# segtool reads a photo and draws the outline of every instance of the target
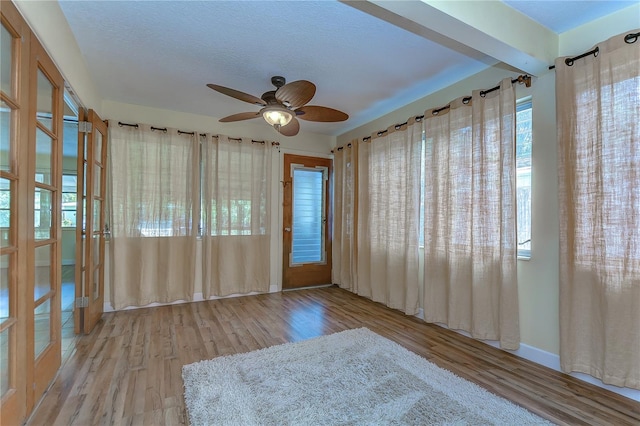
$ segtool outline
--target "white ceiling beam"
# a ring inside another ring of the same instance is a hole
[[[370,0],[366,1],[343,1],[347,4],[372,15],[471,57],[489,63],[502,62],[529,74],[538,75],[545,73],[558,55],[558,35],[501,2],[494,0],[460,1],[401,1]]]

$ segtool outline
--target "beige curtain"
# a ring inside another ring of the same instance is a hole
[[[373,135],[371,142],[361,142],[358,146],[358,169],[357,293],[412,315],[418,313],[419,297],[418,275],[419,253],[419,232],[420,166],[422,139],[422,123],[411,121],[398,129],[391,127],[381,136]]]
[[[358,141],[354,141],[346,146],[338,149],[334,153],[334,191],[332,257],[332,282],[343,288],[354,291],[356,282],[355,259],[355,190],[355,168],[356,168],[354,151]]]
[[[109,160],[111,236],[110,247],[111,281],[111,300],[115,310],[130,306],[140,306],[155,302],[166,303],[178,300],[191,300],[194,286],[196,231],[193,226],[194,206],[198,198],[198,143],[196,135],[181,133],[174,129],[154,130],[147,125],[129,126],[119,126],[117,122],[109,122]]]
[[[203,294],[205,298],[253,292],[268,292],[270,285],[270,203],[272,156],[273,149],[271,143],[257,143],[248,138],[232,139],[222,136],[202,136],[202,201],[203,244],[202,255]]]
[[[625,39],[626,33],[598,44],[598,54],[575,60],[570,67],[562,57],[556,60],[556,87],[558,132],[560,211],[560,357],[562,370],[583,372],[601,379],[604,383],[640,389],[640,43],[637,36]]]
[[[500,89],[482,96],[480,91],[473,91],[472,100],[461,98],[451,103],[450,109],[439,111],[425,111],[425,194],[424,313],[426,321],[444,323],[450,328],[468,331],[474,338],[499,340],[502,348],[517,349],[519,345],[519,322],[516,268],[517,250],[516,228],[515,151],[515,90],[509,78],[501,82]]]

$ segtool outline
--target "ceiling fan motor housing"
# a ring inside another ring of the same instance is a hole
[[[286,80],[284,77],[280,76],[273,76],[271,79],[271,83],[277,88],[279,88],[285,85],[286,84]]]
[[[276,91],[269,91],[262,94],[261,99],[268,105],[280,105],[275,96]]]

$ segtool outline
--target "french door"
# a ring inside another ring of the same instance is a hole
[[[76,239],[76,275],[81,281],[81,286],[77,286],[77,298],[76,309],[79,309],[80,316],[76,322],[76,333],[90,333],[102,316],[104,307],[104,283],[105,235],[106,231],[105,217],[106,167],[107,126],[93,110],[89,110],[88,115],[83,112],[81,116],[78,149],[78,194],[83,196],[78,197],[77,217],[82,219],[82,223],[78,225]]]
[[[331,246],[329,212],[329,178],[331,170],[331,159],[284,154],[283,236],[283,290],[331,283]]]
[[[60,316],[62,148],[64,80],[58,70],[13,4],[2,0],[0,38],[0,97],[0,391],[0,424],[20,424],[28,415],[57,372],[61,358],[61,320]]]
[[[33,406],[46,389],[60,366],[61,358],[61,308],[60,295],[61,273],[61,235],[62,139],[64,100],[64,81],[56,67],[36,38],[32,36],[31,43],[29,118],[28,149],[28,186],[27,215],[34,219],[28,221],[27,234],[27,287],[31,296],[27,298],[27,359],[33,358],[33,368],[27,368],[27,380],[32,384],[32,391],[27,393],[27,407]]]
[[[27,169],[28,149],[27,139],[29,115],[29,79],[24,77],[29,68],[29,49],[31,32],[13,4],[3,2],[0,12],[1,19],[0,36],[0,64],[1,97],[0,110],[0,392],[0,424],[14,424],[25,418],[27,411],[27,314],[27,298],[29,294],[26,283],[28,251],[27,244],[27,225],[31,218],[26,218],[29,174]]]

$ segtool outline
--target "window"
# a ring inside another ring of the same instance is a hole
[[[10,180],[2,178],[0,181],[0,227],[4,228],[8,228],[10,225],[10,207],[11,203]]]
[[[302,167],[295,165],[293,169],[293,193],[292,212],[293,218],[291,264],[312,263],[326,263],[326,257],[324,236],[325,182],[327,175],[327,168],[312,168]]]
[[[250,141],[238,141],[224,137],[208,138],[202,141],[201,172],[201,236],[231,236],[264,235],[268,234],[268,205],[269,181],[271,156],[269,146]]]
[[[517,199],[516,203],[517,209],[517,232],[518,254],[518,258],[530,258],[531,254],[531,159],[532,137],[532,103],[530,99],[518,102],[516,109],[516,173],[517,179],[516,183]]]
[[[251,222],[251,199],[226,199],[221,201],[220,206],[218,206],[217,200],[211,200],[211,213],[212,223],[216,224],[215,229],[220,228],[220,233],[213,233],[210,235],[252,235]]]
[[[77,176],[73,175],[63,175],[62,180],[62,227],[76,227],[77,196]]]

